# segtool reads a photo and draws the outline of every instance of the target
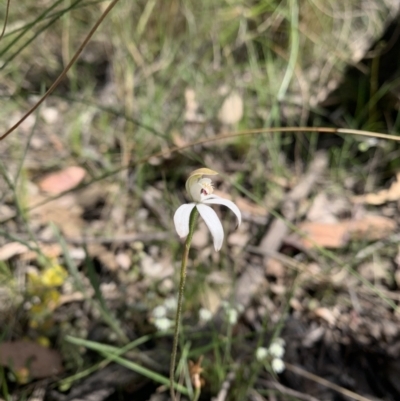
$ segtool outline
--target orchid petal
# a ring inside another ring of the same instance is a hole
[[[174,222],[175,228],[178,234],[181,238],[186,237],[189,233],[189,222],[191,213],[193,209],[196,205],[195,203],[190,203],[188,204],[184,204],[179,207],[176,211],[174,215]]]
[[[221,223],[217,215],[214,210],[210,207],[201,203],[196,205],[199,212],[201,216],[204,220],[212,235],[214,243],[214,247],[216,251],[220,250],[222,246],[224,235],[223,228]]]
[[[208,195],[203,198],[202,203],[207,204],[216,204],[223,205],[227,207],[236,215],[238,222],[238,227],[241,223],[241,213],[238,207],[231,201],[224,198],[222,198],[216,195]]]
[[[199,182],[196,182],[190,186],[189,189],[189,193],[193,201],[198,202],[202,201],[201,200],[201,191],[202,187]]]

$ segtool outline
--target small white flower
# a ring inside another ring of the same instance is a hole
[[[272,361],[271,366],[274,372],[279,374],[283,372],[285,368],[285,365],[282,359],[276,358],[275,357]]]
[[[207,322],[211,320],[213,315],[212,316],[212,312],[210,310],[203,308],[202,307],[199,311],[199,320],[202,322]]]
[[[285,352],[284,345],[284,341],[278,341],[283,339],[277,339],[273,341],[269,348],[269,353],[274,357],[278,358],[282,358]]]
[[[164,305],[167,309],[167,310],[171,311],[175,311],[177,307],[177,299],[173,297],[172,297],[165,299],[164,304]]]
[[[174,218],[174,222],[177,233],[181,238],[186,237],[189,233],[189,223],[192,210],[196,207],[199,213],[204,220],[212,235],[214,242],[214,247],[216,251],[220,250],[222,246],[224,235],[222,224],[214,210],[208,205],[213,204],[224,205],[231,209],[236,216],[240,226],[241,222],[241,213],[237,206],[232,202],[216,195],[212,195],[213,187],[211,179],[207,178],[201,178],[205,175],[216,175],[216,172],[207,168],[201,168],[192,173],[186,182],[186,189],[194,202],[188,204],[184,204],[179,207],[175,213]]]
[[[262,361],[263,361],[267,358],[268,354],[268,349],[264,347],[258,347],[256,351],[256,359],[261,362]]]
[[[169,330],[172,326],[173,322],[169,319],[166,317],[160,317],[162,318],[154,319],[154,324],[159,331],[165,331]]]
[[[166,316],[167,312],[167,310],[165,306],[163,305],[159,305],[154,308],[152,312],[152,315],[154,319],[164,318]]]

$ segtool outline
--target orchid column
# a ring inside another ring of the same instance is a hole
[[[222,225],[216,213],[209,205],[215,204],[227,206],[236,215],[238,222],[238,227],[241,223],[241,213],[237,206],[231,201],[212,194],[214,189],[211,178],[203,178],[203,175],[213,176],[219,173],[207,168],[202,168],[193,171],[186,182],[186,189],[193,201],[192,203],[181,205],[174,214],[174,222],[177,233],[182,238],[186,237],[184,252],[182,258],[177,310],[176,314],[173,347],[171,356],[170,375],[170,388],[172,400],[175,401],[174,380],[175,367],[182,306],[183,294],[186,277],[186,271],[189,251],[197,219],[198,213],[203,218],[212,235],[215,249],[217,252],[221,249],[224,237],[224,233]],[[195,388],[197,394],[201,388]]]

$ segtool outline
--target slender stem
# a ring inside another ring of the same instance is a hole
[[[194,396],[193,401],[198,401],[199,398],[201,393],[201,387],[197,387],[195,388],[195,392]]]
[[[172,353],[171,352],[170,373],[170,392],[172,401],[176,401],[175,391],[174,389],[175,381],[174,383],[175,370],[178,342],[180,325],[182,310],[183,296],[186,278],[187,265],[190,247],[198,215],[197,207],[195,207],[192,212],[190,216],[189,229],[189,233],[185,242],[184,253],[183,251],[182,260],[180,274],[180,281],[176,314]]]

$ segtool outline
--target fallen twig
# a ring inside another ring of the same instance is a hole
[[[374,401],[369,398],[364,397],[345,388],[316,375],[305,370],[297,366],[285,362],[286,369],[305,378],[313,381],[319,384],[336,391],[346,396],[358,401]]]

